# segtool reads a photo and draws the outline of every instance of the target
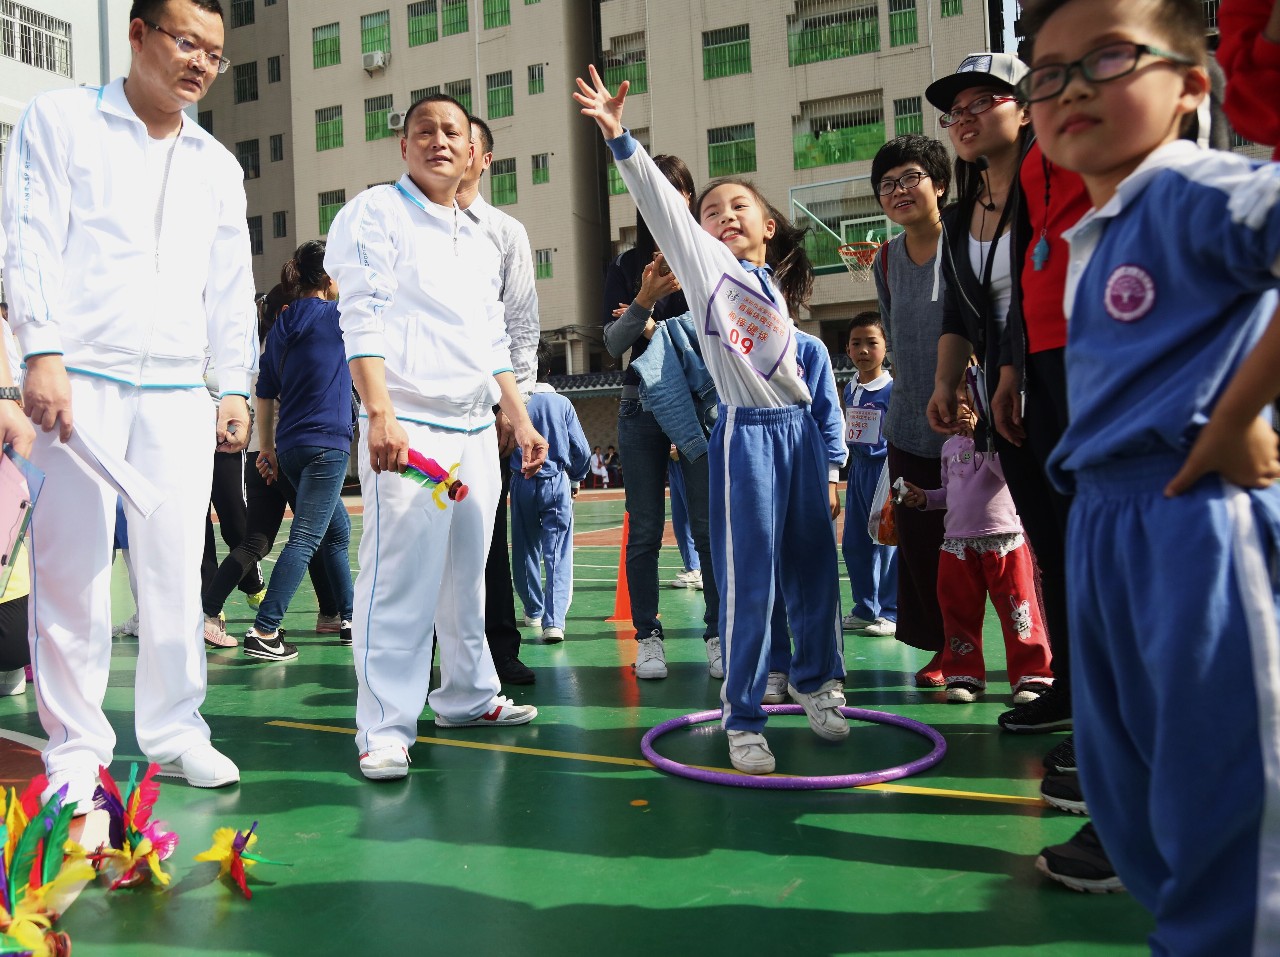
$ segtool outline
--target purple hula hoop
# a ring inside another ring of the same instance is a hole
[[[839,709],[846,718],[903,727],[932,741],[933,748],[929,754],[910,762],[877,771],[827,776],[790,776],[738,774],[692,767],[660,756],[653,747],[653,742],[662,735],[681,727],[719,719],[723,713],[719,710],[697,712],[668,720],[651,729],[642,737],[641,750],[645,757],[661,771],[703,782],[738,787],[785,790],[826,789],[844,789],[882,783],[911,776],[936,765],[945,755],[947,747],[943,735],[926,724],[902,716],[884,712],[846,706]],[[803,714],[803,708],[798,705],[765,705],[764,710],[770,714]]]

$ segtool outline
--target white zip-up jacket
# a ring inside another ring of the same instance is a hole
[[[455,431],[478,432],[494,424],[492,409],[501,393],[493,376],[512,369],[509,340],[499,293],[501,286],[499,252],[480,226],[457,207],[434,204],[405,173],[396,184],[371,187],[340,210],[329,231],[324,269],[338,283],[340,320],[348,358],[383,357],[387,387],[397,418]]]
[[[242,167],[228,151],[196,124],[185,120],[173,148],[159,210],[142,199],[157,192],[148,175],[148,132],[125,98],[123,78],[104,87],[56,90],[36,96],[24,112],[6,149],[5,186],[1,221],[9,239],[5,270],[11,321],[25,357],[60,353],[68,371],[147,388],[203,388],[204,357],[209,353],[224,394],[249,395],[249,382],[257,367],[256,317]]]

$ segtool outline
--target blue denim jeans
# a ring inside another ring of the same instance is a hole
[[[253,626],[261,634],[270,634],[277,629],[314,555],[319,554],[324,564],[342,620],[350,620],[353,608],[353,590],[349,556],[350,522],[340,496],[349,457],[348,451],[312,446],[298,446],[278,454],[279,466],[296,489],[295,512],[288,541],[279,556]]]
[[[624,489],[629,522],[626,565],[633,620],[638,637],[646,637],[656,630],[661,634],[663,629],[658,617],[659,594],[658,557],[666,520],[665,487],[671,442],[652,414],[644,410],[638,400],[624,399],[620,404],[618,429],[619,449],[626,481]],[[686,491],[689,525],[701,563],[704,586],[706,638],[718,635],[719,599],[711,563],[708,518],[708,457],[704,455],[694,462],[681,462]]]

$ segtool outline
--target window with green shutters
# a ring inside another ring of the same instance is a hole
[[[333,23],[313,28],[313,68],[321,68],[341,63],[340,48],[340,24]]]
[[[514,113],[513,100],[512,73],[510,70],[488,75],[486,79],[487,91],[487,115],[489,119],[501,118],[510,116]]]
[[[889,0],[889,15],[890,43],[891,47],[912,45],[918,42],[917,12],[915,0]]]
[[[817,3],[800,0],[797,15],[788,19],[788,44],[790,65],[795,66],[879,51],[880,41],[878,9],[875,0],[851,0],[832,10],[829,3],[823,4],[819,13]]]
[[[871,159],[886,141],[882,92],[876,91],[801,103],[801,115],[795,129],[793,145],[794,169],[803,169]]]
[[[437,85],[411,91],[410,96],[410,106],[422,99],[430,95],[439,95],[442,91],[441,86]]]
[[[538,64],[528,65],[528,91],[530,95],[540,94],[544,92],[544,64]]]
[[[942,18],[948,18],[963,15],[963,0],[941,0],[941,4],[940,9]]]
[[[442,35],[446,37],[467,32],[469,27],[468,20],[468,0],[442,0]]]
[[[531,158],[532,170],[532,181],[534,185],[549,183],[549,153],[533,154]]]
[[[756,148],[754,123],[750,123],[712,129],[708,130],[708,155],[710,174],[713,177],[756,171]]]
[[[316,148],[317,152],[343,147],[343,122],[342,109],[340,105],[316,110],[315,114],[316,126]]]
[[[604,74],[605,82],[609,89],[615,91],[624,79],[630,81],[630,94],[647,93],[647,56],[645,35],[642,31],[633,34],[611,38],[610,49],[604,52],[605,69]]]
[[[549,279],[553,278],[552,256],[553,250],[549,248],[544,249],[539,249],[535,251],[535,279]]]
[[[230,19],[230,26],[233,28],[255,24],[255,11],[254,0],[231,0]]]
[[[472,90],[470,78],[444,84],[444,93],[452,97],[460,103],[468,113],[472,113]]]
[[[390,28],[389,11],[382,11],[361,17],[361,47],[362,53],[381,51],[385,53],[390,53]]]
[[[607,152],[607,178],[608,194],[613,195],[620,195],[629,192],[616,166],[611,153]],[[648,151],[649,147],[649,128],[638,128],[631,131],[633,138]]]
[[[327,234],[332,223],[338,213],[345,204],[345,190],[336,190],[319,193],[319,231],[321,235]]]
[[[491,185],[492,203],[496,206],[513,204],[517,202],[516,160],[511,158],[493,161],[490,169],[492,178]]]
[[[704,32],[702,36],[703,42],[703,56],[704,80],[751,73],[750,35],[748,23],[736,26]]]
[[[409,4],[407,9],[408,19],[408,42],[410,47],[418,46],[437,41],[439,37],[439,27],[437,5],[437,0],[420,0],[422,1]]]
[[[370,141],[397,136],[399,132],[389,129],[387,122],[387,117],[393,106],[393,97],[391,94],[365,99],[365,125],[366,141]]]
[[[922,97],[916,97],[893,100],[894,116],[894,131],[896,137],[911,134],[923,134]]]
[[[483,0],[483,7],[484,29],[491,29],[510,25],[510,0]]]

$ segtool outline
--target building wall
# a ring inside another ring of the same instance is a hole
[[[572,66],[590,61],[592,46],[590,5],[582,0],[510,0],[510,25],[485,29],[482,0],[467,0],[468,30],[411,48],[407,3],[390,4],[391,59],[385,68],[368,74],[361,66],[361,16],[378,11],[376,3],[355,10],[343,0],[311,0],[295,6],[290,28],[289,55],[294,68],[293,107],[295,190],[300,239],[320,235],[319,193],[344,189],[347,201],[372,184],[396,180],[404,170],[397,137],[366,141],[364,100],[391,93],[395,110],[407,111],[411,92],[469,78],[471,85],[471,111],[487,121],[494,132],[496,160],[516,159],[516,202],[501,208],[525,224],[533,250],[551,250],[551,277],[537,280],[543,331],[553,338],[576,337],[559,331],[590,321],[595,329],[604,255],[603,210],[591,171],[597,167],[594,134],[568,105]],[[341,63],[317,68],[313,67],[313,28],[337,22],[340,29]],[[508,70],[512,73],[513,116],[490,118],[485,77]],[[343,107],[343,146],[317,151],[316,110],[339,105]],[[532,155],[549,153],[549,183],[533,184]],[[529,93],[528,66],[543,63],[543,93]],[[492,175],[486,174],[480,189],[492,201]]]
[[[261,0],[253,0],[253,23],[234,27],[230,1],[223,0],[225,19],[225,56],[232,61],[231,69],[219,76],[197,108],[200,117],[216,138],[234,154],[238,143],[258,140],[258,176],[244,180],[249,218],[262,217],[262,251],[252,256],[256,289],[265,293],[279,281],[280,269],[302,240],[315,235],[299,225],[294,199],[294,168],[296,140],[292,126],[292,92],[296,68],[290,58],[289,28],[290,12],[288,0],[265,6]],[[257,65],[257,99],[236,103],[236,67],[252,63]],[[269,142],[273,135],[283,136],[283,160],[272,161]],[[269,82],[268,58],[280,56],[280,81]],[[284,212],[285,236],[274,236],[273,214]]]

